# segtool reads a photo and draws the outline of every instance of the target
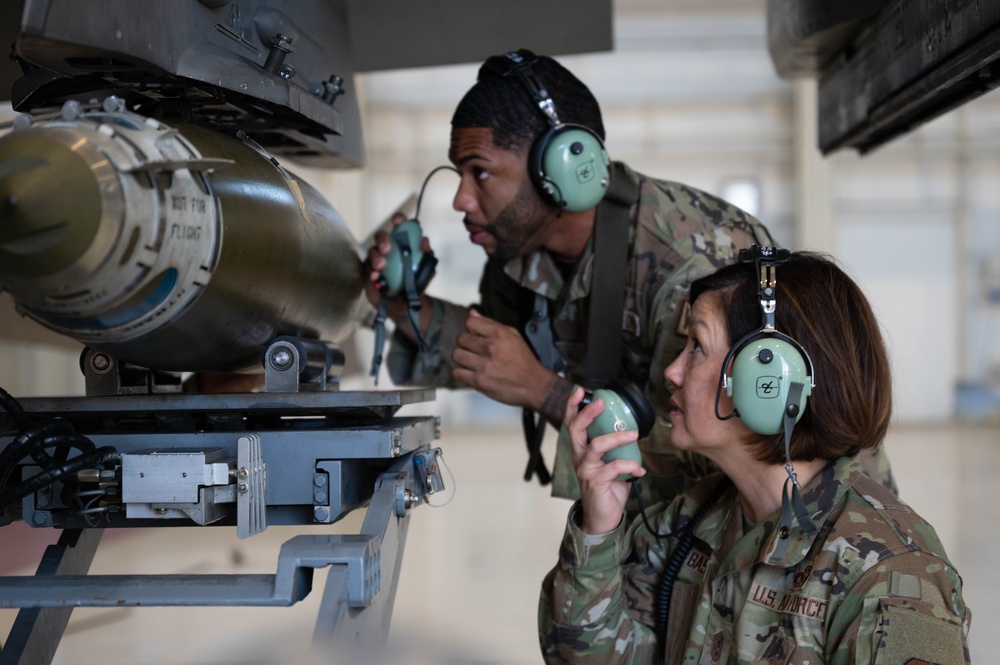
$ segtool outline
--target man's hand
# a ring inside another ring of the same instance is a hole
[[[367,275],[365,286],[366,295],[373,306],[378,306],[383,295],[376,285],[382,277],[381,271],[386,267],[386,260],[391,248],[391,243],[389,239],[389,234],[386,230],[377,231],[374,237],[374,244],[369,248],[365,268]],[[397,226],[407,219],[402,213],[395,213],[391,219],[393,226]]]
[[[391,247],[390,233],[383,230],[375,234],[364,265],[366,273],[365,292],[371,305],[377,307],[383,297],[389,297],[381,292],[377,286],[382,276]],[[387,314],[397,325],[398,329],[403,330],[405,335],[415,342],[416,338],[408,324],[400,326],[400,324],[407,321],[408,307],[404,299],[398,295],[389,302]],[[420,332],[425,332],[430,322],[431,308],[427,297],[421,292],[420,297],[422,305],[419,317]],[[395,228],[408,219],[401,213],[395,213],[390,220]],[[421,242],[421,250],[426,254],[432,254],[429,240],[425,235]]]
[[[466,330],[458,335],[452,359],[458,367],[452,372],[455,379],[504,404],[529,408],[540,413],[553,423],[560,424],[567,399],[573,388],[572,384],[544,367],[535,357],[527,343],[517,330],[481,315],[473,309],[466,323]]]

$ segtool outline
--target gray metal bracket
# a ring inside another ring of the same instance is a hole
[[[18,614],[0,653],[0,665],[41,664],[51,663],[72,613],[72,607],[55,606],[47,608],[35,607],[23,608]],[[65,531],[57,543],[46,548],[34,578],[40,585],[49,582],[52,576],[66,577],[86,574],[92,562],[104,529]],[[6,597],[6,592],[0,591],[0,597]]]
[[[330,567],[312,642],[315,650],[346,641],[353,648],[366,645],[375,648],[384,643],[388,630],[409,519],[409,509],[421,502],[413,490],[412,454],[406,454],[378,479],[360,534],[298,535],[282,544],[275,574],[151,575],[87,575],[103,529],[66,530],[57,545],[49,547],[35,576],[0,576],[0,608],[22,608],[0,656],[0,665],[50,664],[74,607],[168,606],[290,606],[306,597],[312,589],[311,569]]]
[[[238,439],[237,476],[237,533],[239,538],[248,538],[267,529],[266,509],[267,505],[267,483],[266,464],[262,456],[260,435],[254,433],[250,433]]]

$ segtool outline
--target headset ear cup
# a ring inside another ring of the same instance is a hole
[[[805,385],[796,422],[804,412],[808,395],[811,391],[810,365],[801,348],[790,338],[781,339],[771,335],[762,335],[748,341],[735,357],[730,380],[733,405],[743,423],[754,432],[769,435],[783,432],[783,421],[791,384],[797,382]]]
[[[655,423],[655,412],[649,400],[638,386],[633,382],[625,380],[611,380],[607,387],[616,392],[629,407],[636,422],[640,438],[647,437]]]
[[[557,206],[575,212],[587,210],[597,205],[603,198],[610,183],[610,160],[599,137],[585,126],[562,124],[552,127],[536,140],[529,156],[529,167],[533,181],[546,198]]]

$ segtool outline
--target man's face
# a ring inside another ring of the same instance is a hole
[[[522,256],[544,244],[552,230],[551,222],[555,217],[555,208],[544,203],[531,182],[527,172],[527,148],[511,150],[501,149],[494,144],[491,130],[487,128],[468,128],[452,130],[449,158],[459,171],[461,180],[453,202],[454,209],[465,214],[464,223],[470,234],[471,242],[482,246],[488,255],[503,261]]]

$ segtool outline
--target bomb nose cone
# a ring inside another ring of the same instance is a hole
[[[0,138],[0,285],[12,278],[34,277],[56,273],[75,263],[89,246],[98,228],[101,212],[100,188],[90,164],[78,153],[73,144],[34,130],[22,130]]]

